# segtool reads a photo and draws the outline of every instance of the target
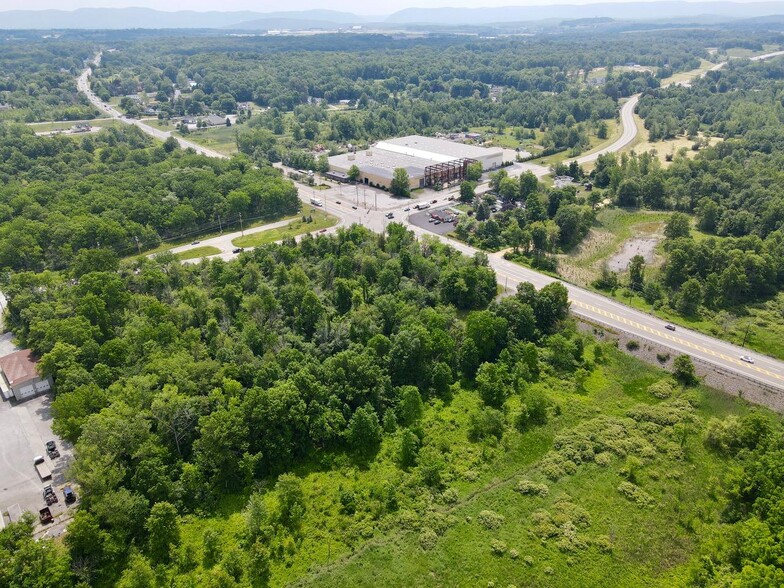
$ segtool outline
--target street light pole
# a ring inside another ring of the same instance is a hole
[[[244,236],[244,229],[243,225],[242,216],[240,212],[239,215],[239,220],[241,227],[241,235]]]

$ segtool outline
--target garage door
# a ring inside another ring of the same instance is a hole
[[[18,400],[26,399],[35,395],[35,386],[31,384],[19,389],[17,393],[15,394]]]
[[[38,393],[44,392],[49,390],[50,389],[50,385],[48,380],[44,380],[39,382],[35,383],[35,392]]]

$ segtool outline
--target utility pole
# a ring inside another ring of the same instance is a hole
[[[243,237],[244,235],[244,230],[241,213],[239,213],[239,220],[241,227],[241,233]]]
[[[138,236],[134,236],[135,241],[137,246],[138,254],[141,255],[141,251],[140,244]]]
[[[217,216],[219,224],[219,229],[221,235],[222,233],[222,224],[220,215],[218,214]]]

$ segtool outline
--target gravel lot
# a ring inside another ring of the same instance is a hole
[[[62,489],[66,482],[66,470],[72,459],[72,447],[53,435],[51,428],[51,395],[43,395],[21,403],[0,402],[0,510],[8,523],[7,512],[9,507],[18,504],[23,511],[28,510],[37,516],[38,510],[46,506],[42,494],[43,486],[51,483],[60,501],[50,507],[57,523],[47,526],[48,534],[60,534],[62,525],[76,505],[65,506]],[[46,461],[52,471],[52,481],[42,482],[33,463],[35,456],[46,454],[45,443],[51,439],[55,440],[61,455],[55,462],[46,457]]]

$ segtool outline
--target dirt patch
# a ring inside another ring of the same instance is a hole
[[[626,271],[632,258],[637,255],[641,255],[647,264],[651,264],[655,259],[655,250],[661,238],[659,235],[644,237],[636,237],[627,241],[622,245],[621,250],[610,258],[607,263],[608,268],[612,271],[617,272],[622,272]]]

